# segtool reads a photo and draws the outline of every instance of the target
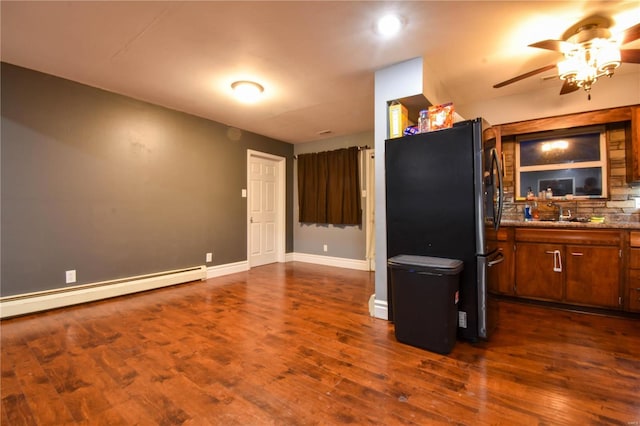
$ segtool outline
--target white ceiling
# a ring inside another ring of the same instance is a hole
[[[640,65],[623,64],[612,78],[595,84],[590,103],[582,91],[559,97],[560,80],[540,78],[554,75],[554,70],[500,89],[492,88],[493,84],[556,61],[560,54],[526,46],[543,39],[559,39],[569,26],[596,12],[615,18],[615,30],[622,30],[640,22],[639,1],[470,1],[417,2],[353,1],[220,2],[216,1],[173,2],[167,1],[95,1],[42,1],[1,1],[1,60],[175,109],[288,142],[297,143],[373,130],[374,71],[422,55],[433,79],[445,87],[458,112],[467,119],[480,115],[496,123],[616,106],[640,103]],[[258,104],[240,104],[230,97],[230,83],[239,79],[254,79],[265,87],[264,99]],[[400,36],[384,40],[374,30],[375,18],[388,11],[399,12],[406,24]],[[624,47],[640,47],[636,41]],[[317,134],[330,129],[329,135]]]

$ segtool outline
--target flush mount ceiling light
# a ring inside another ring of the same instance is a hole
[[[236,81],[230,85],[237,99],[243,102],[249,103],[257,101],[263,92],[265,87],[255,82],[246,80],[242,80],[240,81]]]
[[[401,20],[397,15],[389,14],[384,16],[377,21],[377,30],[379,34],[386,37],[390,37],[398,33],[401,28],[402,24]]]

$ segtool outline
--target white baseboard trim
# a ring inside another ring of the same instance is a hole
[[[39,292],[22,294],[0,298],[0,319],[89,302],[135,293],[198,280],[202,280],[250,270],[247,260],[233,263],[208,267],[202,266],[182,271],[168,271],[160,273],[69,287],[65,287]],[[297,261],[358,270],[368,270],[368,261],[299,253],[286,253],[285,262]],[[375,300],[374,309],[376,318],[388,319],[387,301]]]
[[[205,265],[181,270],[166,271],[155,274],[141,275],[122,279],[105,281],[75,286],[58,288],[44,291],[8,296],[0,298],[0,318],[6,318],[41,311],[84,303],[173,285],[205,279],[207,271]]]
[[[362,260],[343,258],[310,254],[300,253],[293,253],[292,260],[323,265],[368,271],[368,263],[366,260]]]
[[[384,300],[375,299],[374,304],[374,317],[380,319],[387,320],[389,319],[388,302]]]
[[[206,277],[207,279],[226,275],[240,272],[244,272],[249,270],[248,260],[233,263],[213,266],[207,268],[207,273]]]

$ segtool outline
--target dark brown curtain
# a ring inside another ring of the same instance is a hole
[[[298,155],[298,183],[299,221],[303,223],[322,223],[344,225],[360,225],[362,219],[358,162],[358,147],[353,147],[327,152],[304,154]]]

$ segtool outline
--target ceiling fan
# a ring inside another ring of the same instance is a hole
[[[550,64],[496,84],[493,88],[499,88],[558,67],[558,77],[564,81],[559,95],[570,93],[582,88],[587,92],[589,101],[591,86],[596,82],[598,78],[606,76],[610,77],[614,74],[614,70],[622,63],[633,63],[640,64],[640,49],[619,49],[624,45],[633,41],[640,39],[640,22],[619,34],[617,38],[613,38],[609,29],[612,24],[612,20],[598,15],[594,15],[584,19],[569,28],[562,36],[562,40],[545,40],[534,43],[528,46],[560,52],[565,58],[556,64]]]

